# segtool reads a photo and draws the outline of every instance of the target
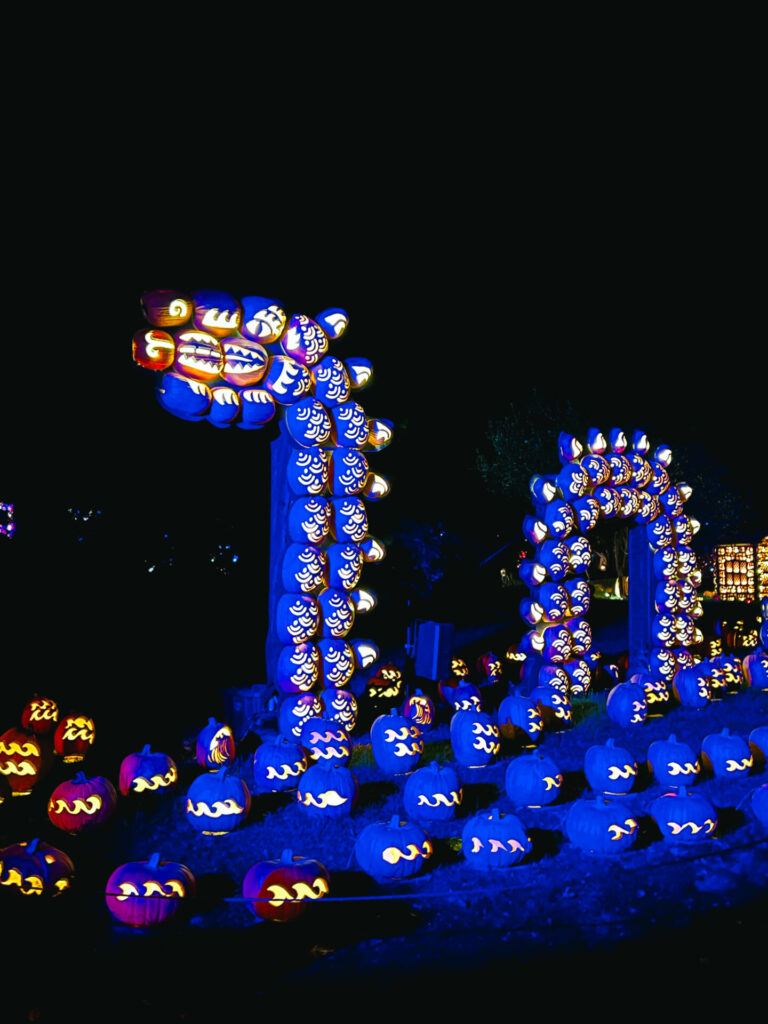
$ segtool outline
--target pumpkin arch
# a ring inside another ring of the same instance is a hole
[[[606,438],[601,429],[591,428],[585,446],[571,434],[561,433],[558,439],[559,472],[549,475],[536,475],[529,481],[535,515],[524,518],[524,537],[536,546],[535,556],[520,564],[519,575],[531,592],[520,604],[521,615],[530,628],[520,644],[527,654],[534,680],[546,667],[545,677],[553,665],[565,668],[572,679],[591,649],[591,633],[587,619],[592,591],[585,576],[592,556],[588,535],[601,519],[622,519],[629,524],[629,640],[630,672],[646,672],[653,678],[670,679],[678,667],[692,664],[688,649],[702,638],[695,621],[703,614],[697,591],[702,579],[690,543],[700,524],[683,509],[692,492],[688,484],[672,484],[668,471],[673,455],[668,446],[660,445],[651,453],[647,433],[637,429],[629,442],[623,430],[614,427]]]

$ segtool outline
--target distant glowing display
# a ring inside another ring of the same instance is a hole
[[[718,594],[721,600],[732,600],[750,602],[755,599],[755,548],[749,544],[721,544],[716,549],[716,577]]]
[[[6,502],[0,502],[0,535],[8,537],[12,537],[15,531],[14,514],[14,505]]]
[[[756,547],[756,570],[757,592],[758,599],[762,601],[764,598],[768,598],[768,536],[760,541]]]

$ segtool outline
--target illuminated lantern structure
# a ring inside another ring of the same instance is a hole
[[[74,866],[70,858],[64,852],[36,838],[28,842],[23,842],[0,849],[0,887],[6,887],[5,891],[13,890],[23,895],[35,895],[56,896],[69,888],[74,876]]]
[[[229,773],[228,765],[224,765],[218,771],[206,773],[195,779],[188,790],[185,816],[194,829],[204,835],[222,835],[233,831],[246,820],[250,809],[251,799],[247,785],[243,780]]]
[[[370,361],[362,357],[337,358],[330,350],[347,329],[349,319],[343,308],[329,307],[314,317],[289,313],[277,299],[254,295],[239,298],[218,290],[202,289],[188,292],[164,289],[144,293],[140,302],[147,325],[133,335],[133,359],[143,369],[157,374],[156,396],[161,405],[174,416],[194,423],[204,420],[215,427],[259,430],[276,418],[280,422],[271,446],[271,516],[268,633],[266,655],[268,680],[287,694],[312,689],[320,680],[324,686],[346,687],[356,668],[367,669],[378,659],[378,649],[368,640],[342,644],[357,616],[375,607],[375,595],[357,586],[364,563],[381,561],[386,548],[368,533],[367,505],[388,495],[389,481],[369,468],[368,457],[391,443],[394,425],[386,420],[370,418],[357,399],[374,375]]]
[[[166,754],[159,752],[152,752],[150,745],[146,744],[141,751],[127,755],[122,761],[119,772],[118,786],[122,795],[148,793],[167,793],[174,789],[178,780],[178,771],[175,762]]]
[[[721,544],[715,549],[717,590],[720,600],[751,602],[756,598],[755,583],[755,548],[750,544]]]
[[[536,516],[526,518],[523,531],[529,534],[537,523],[546,525],[551,538],[538,539],[535,557],[520,564],[519,577],[531,589],[531,598],[521,603],[521,614],[529,629],[521,645],[527,655],[539,657],[546,665],[562,665],[583,659],[588,663],[593,638],[585,617],[589,607],[589,585],[584,576],[593,555],[586,535],[603,519],[620,518],[629,522],[630,662],[655,680],[665,678],[653,648],[673,654],[698,642],[692,620],[700,579],[690,541],[700,525],[683,510],[692,489],[685,484],[673,485],[667,472],[673,457],[669,448],[661,444],[650,455],[650,443],[644,432],[635,430],[630,441],[620,428],[611,429],[607,439],[600,429],[590,428],[586,449],[576,438],[563,432],[557,441],[561,470],[552,477],[534,476],[529,483]],[[581,697],[588,692],[589,680],[569,672],[572,682],[568,696]],[[677,595],[684,581],[689,586],[685,596],[692,613],[686,620]],[[565,634],[554,629],[552,623],[565,627]]]
[[[195,880],[191,871],[184,864],[161,860],[160,853],[153,853],[148,860],[126,863],[117,868],[110,876],[106,885],[106,904],[111,915],[120,923],[134,927],[154,927],[162,924],[177,915],[183,906],[182,901],[195,897]]]
[[[31,730],[14,727],[0,735],[0,774],[6,779],[13,796],[29,795],[33,787],[48,770],[51,763],[50,753],[43,740]]]
[[[362,870],[378,881],[387,881],[412,877],[420,872],[434,852],[430,837],[425,830],[413,822],[403,821],[396,815],[388,822],[378,822],[368,825],[357,838],[354,849],[356,859]]]
[[[478,813],[468,820],[462,832],[462,852],[467,861],[472,867],[482,870],[511,867],[519,863],[532,849],[532,843],[521,820],[513,814],[505,814],[495,807]]]
[[[243,896],[254,915],[264,920],[280,922],[290,922],[302,915],[313,902],[327,895],[330,890],[330,876],[325,867],[317,860],[294,855],[292,850],[288,849],[283,851],[279,859],[261,861],[253,864],[244,877],[242,887]]]
[[[87,778],[84,772],[79,772],[73,780],[63,782],[56,787],[50,797],[47,808],[49,818],[56,827],[71,834],[77,834],[94,828],[105,822],[115,812],[117,805],[117,793],[111,782],[104,777],[98,776]]]
[[[79,714],[72,714],[62,717],[54,733],[54,748],[56,753],[60,755],[65,763],[76,763],[82,761],[90,749],[95,739],[95,728],[93,720],[87,716]]]

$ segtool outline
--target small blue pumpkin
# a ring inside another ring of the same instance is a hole
[[[588,748],[584,756],[584,772],[590,787],[594,790],[608,794],[621,795],[628,793],[633,787],[637,778],[637,765],[633,757],[626,749],[616,746],[613,738],[609,738],[604,745],[597,744]]]
[[[725,728],[719,733],[707,735],[702,741],[701,762],[704,768],[717,776],[728,778],[749,774],[754,765],[754,758],[748,744],[741,737],[731,734],[729,728]]]
[[[648,768],[661,785],[678,787],[692,784],[696,781],[701,769],[700,763],[695,753],[689,745],[677,739],[673,733],[665,740],[657,740],[650,744],[647,754]]]
[[[337,762],[310,765],[302,776],[297,789],[297,801],[310,815],[325,818],[336,818],[349,816],[357,802],[359,788],[356,778],[350,769]]]
[[[532,843],[521,820],[514,815],[502,813],[497,807],[478,813],[468,820],[462,831],[462,853],[472,867],[482,870],[511,867],[519,863],[532,849]]]
[[[710,704],[711,691],[708,677],[699,665],[688,667],[681,667],[674,675],[672,684],[674,694],[682,706],[697,710],[703,710]]]
[[[648,710],[644,687],[640,683],[626,682],[618,684],[610,690],[606,703],[606,711],[610,720],[623,727],[634,725],[642,725],[647,718]]]
[[[630,809],[624,804],[612,798],[601,796],[594,799],[579,799],[572,804],[567,816],[565,824],[566,833],[570,841],[583,850],[594,853],[615,855],[624,852],[633,845],[637,837],[639,826]]]
[[[458,775],[450,765],[441,765],[435,761],[418,769],[409,776],[403,791],[404,808],[409,818],[442,821],[453,819],[464,795]]]
[[[413,722],[399,714],[395,708],[387,715],[381,715],[374,720],[370,732],[373,756],[379,768],[390,774],[404,774],[413,771],[418,765],[424,746],[421,731]]]
[[[254,788],[259,792],[291,791],[296,789],[300,777],[308,768],[308,759],[302,747],[297,743],[279,735],[273,739],[262,743],[257,749],[253,758],[253,770]]]
[[[516,687],[510,686],[510,692],[500,703],[497,714],[499,729],[502,736],[507,739],[521,740],[526,746],[534,746],[540,742],[543,734],[543,722],[540,710],[535,702],[528,697],[522,695]]]
[[[230,833],[246,820],[250,809],[251,799],[247,785],[243,780],[229,773],[229,769],[226,765],[217,771],[205,773],[194,780],[187,793],[186,816],[193,828],[205,835],[220,835]]]
[[[559,797],[563,781],[563,774],[553,760],[539,750],[514,758],[507,767],[505,778],[505,789],[511,801],[516,805],[524,805],[530,807],[540,807],[553,803]]]
[[[356,859],[361,869],[379,882],[411,877],[419,873],[433,853],[432,841],[425,830],[415,823],[401,820],[396,814],[389,822],[378,822],[368,825],[357,838],[354,849]]]
[[[482,767],[488,765],[500,752],[500,733],[491,716],[483,712],[472,710],[456,711],[450,721],[450,737],[455,759],[458,763],[467,767]]]
[[[688,793],[684,785],[675,792],[666,793],[654,800],[651,806],[651,815],[660,829],[664,837],[677,842],[696,841],[707,838],[713,834],[718,822],[717,813],[712,804],[700,794]]]

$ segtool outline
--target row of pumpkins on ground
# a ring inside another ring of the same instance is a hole
[[[461,783],[454,768],[436,763],[416,769],[424,745],[419,727],[395,710],[375,721],[370,737],[376,763],[390,774],[410,774],[404,789],[404,806],[412,821],[391,820],[366,826],[354,846],[360,867],[380,882],[418,874],[433,852],[432,840],[421,824],[452,818],[461,802]],[[300,744],[282,736],[260,746],[254,756],[255,787],[262,791],[297,790],[298,801],[310,814],[332,817],[350,814],[358,796],[357,780],[344,763],[352,750],[345,730],[328,721],[313,718],[303,724]],[[638,767],[630,754],[610,741],[587,750],[583,768],[591,788],[605,795],[573,802],[566,819],[566,833],[573,844],[594,853],[619,853],[633,844],[639,825],[627,807],[613,797],[631,791]],[[187,818],[203,834],[227,834],[247,818],[251,797],[246,783],[229,772],[235,753],[231,729],[212,718],[197,738],[196,761],[208,770],[194,781],[187,794]],[[702,767],[693,749],[671,737],[651,744],[647,754],[650,771],[664,785],[676,788],[654,800],[651,813],[664,835],[677,842],[709,837],[717,825],[717,813],[708,800],[680,785],[695,781]],[[149,861],[120,866],[107,882],[107,906],[117,921],[143,927],[166,919],[178,909],[180,898],[194,893],[194,878],[187,867],[162,862],[156,854]],[[316,899],[329,893],[328,873],[318,862],[285,852],[279,861],[258,862],[243,881],[243,895],[257,917],[289,921],[301,912],[303,899]],[[67,855],[36,839],[0,850],[0,884],[27,894],[57,893],[67,888],[74,869]],[[532,849],[520,818],[491,808],[470,818],[462,831],[462,850],[469,863],[480,868],[515,865]],[[117,807],[117,793],[108,779],[80,774],[56,787],[47,806],[52,823],[71,833],[84,832],[107,819]],[[557,800],[563,777],[553,760],[537,750],[514,759],[507,768],[504,788],[515,805],[540,806]],[[749,743],[725,730],[703,738],[701,761],[714,775],[748,774],[755,763],[763,765],[768,754],[768,726],[759,726],[750,733]],[[451,717],[451,739],[458,762],[467,766],[486,764],[499,752],[499,730],[488,714],[462,709]],[[123,794],[172,790],[179,775],[171,758],[148,747],[123,759],[118,787]],[[540,738],[541,728],[532,731],[530,705],[517,725],[509,714],[505,724],[530,746]],[[762,785],[752,794],[752,807],[759,820],[768,825],[768,786]],[[530,699],[511,694],[509,700],[531,704]]]

